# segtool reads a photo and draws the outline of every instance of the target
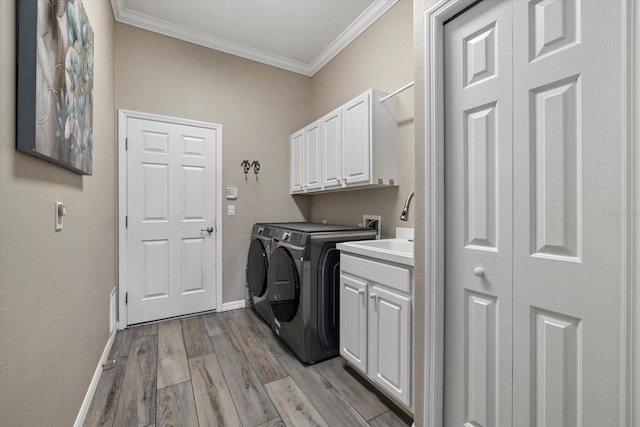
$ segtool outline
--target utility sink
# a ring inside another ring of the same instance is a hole
[[[336,248],[344,252],[348,252],[380,260],[398,263],[410,266],[414,266],[414,242],[409,240],[396,238],[392,239],[371,240],[363,241],[357,241],[341,243]]]

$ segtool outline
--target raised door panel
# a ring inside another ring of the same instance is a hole
[[[304,134],[303,130],[300,130],[292,135],[290,139],[290,177],[291,193],[304,192],[303,183],[303,156]]]
[[[411,386],[410,382],[411,346],[410,340],[411,332],[411,299],[373,285],[369,290],[369,375],[386,390],[401,401],[407,406],[411,405],[410,396]]]
[[[344,105],[343,110],[343,175],[346,185],[371,183],[371,124],[370,93],[366,92]]]
[[[340,275],[340,324],[339,328],[340,344],[340,354],[347,360],[363,372],[367,373],[367,305],[366,301],[367,283],[344,275]]]
[[[321,145],[322,140],[321,123],[322,122],[318,121],[308,126],[304,130],[304,147],[303,151],[304,167],[304,184],[307,191],[312,190],[317,190],[322,188],[321,175],[322,168]]]
[[[322,181],[324,189],[339,187],[342,183],[342,109],[338,108],[321,119],[322,127]]]

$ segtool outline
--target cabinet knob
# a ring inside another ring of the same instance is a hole
[[[375,293],[372,293],[368,296],[372,299],[375,299],[376,298],[376,294]]]
[[[483,277],[485,274],[484,269],[481,267],[475,267],[473,271],[474,275],[478,276],[479,277]]]
[[[358,289],[358,294],[362,295],[363,293],[364,295],[364,289]]]

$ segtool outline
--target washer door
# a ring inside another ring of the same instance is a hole
[[[251,293],[255,297],[260,297],[264,296],[267,290],[267,270],[268,268],[267,253],[261,240],[257,239],[254,239],[250,246],[248,257],[247,278]]]
[[[268,298],[275,318],[281,322],[290,322],[295,316],[298,309],[300,293],[299,276],[295,262],[288,249],[279,246],[271,255],[270,264],[268,271]]]

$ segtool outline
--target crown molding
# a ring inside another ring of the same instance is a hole
[[[276,67],[308,76],[312,76],[386,12],[391,7],[399,0],[376,0],[322,52],[309,64],[304,63],[253,48],[221,38],[216,37],[137,12],[127,9],[125,0],[111,0],[114,16],[116,21],[213,49]]]
[[[309,69],[309,75],[312,76],[329,62],[378,19],[388,11],[392,6],[396,4],[398,0],[376,0],[354,21],[326,48],[308,65]]]

